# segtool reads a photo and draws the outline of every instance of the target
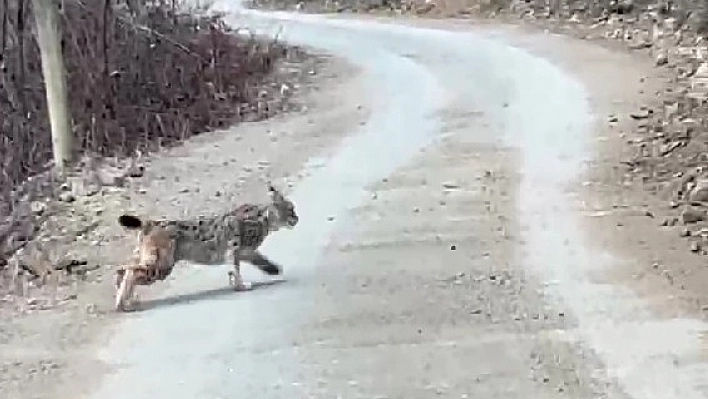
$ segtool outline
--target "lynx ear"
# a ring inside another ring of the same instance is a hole
[[[283,198],[282,194],[276,189],[270,181],[267,182],[270,196],[273,201],[277,201]]]

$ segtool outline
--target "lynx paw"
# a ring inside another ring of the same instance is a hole
[[[234,271],[228,271],[229,281],[229,285],[233,287],[235,291],[247,291],[253,289],[253,284],[249,282],[243,282],[239,275],[238,277]]]
[[[237,291],[248,291],[253,289],[253,284],[249,282],[240,282],[240,284],[236,284],[234,285],[234,289]]]

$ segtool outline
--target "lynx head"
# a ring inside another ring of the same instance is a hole
[[[268,183],[271,200],[271,204],[270,206],[278,221],[278,227],[284,227],[291,229],[297,225],[299,218],[295,210],[293,202],[288,199],[270,183]]]

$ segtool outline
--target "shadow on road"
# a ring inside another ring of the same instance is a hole
[[[252,291],[236,291],[231,287],[220,287],[222,288],[210,289],[186,294],[182,294],[165,298],[141,301],[141,310],[144,311],[160,307],[164,307],[178,305],[195,301],[220,297],[222,296],[247,293]],[[278,280],[274,280],[253,282],[253,290],[261,289],[270,286],[286,282],[287,280],[282,279]]]

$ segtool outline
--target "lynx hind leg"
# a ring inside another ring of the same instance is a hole
[[[240,262],[242,257],[242,253],[238,250],[234,250],[232,254],[233,258],[233,270],[228,272],[229,280],[229,285],[237,291],[246,291],[252,289],[252,284],[249,282],[244,282],[240,272]]]
[[[122,269],[117,273],[117,277],[122,277],[116,291],[115,308],[116,311],[130,311],[134,304],[134,300],[133,295],[135,287],[135,281],[136,277],[134,268],[130,267]]]
[[[282,270],[281,266],[273,262],[266,257],[257,250],[251,250],[243,252],[242,259],[247,261],[260,270],[269,275],[278,275],[282,274]]]
[[[115,290],[119,290],[125,274],[126,270],[124,267],[119,267],[115,272],[114,278],[114,282]]]

